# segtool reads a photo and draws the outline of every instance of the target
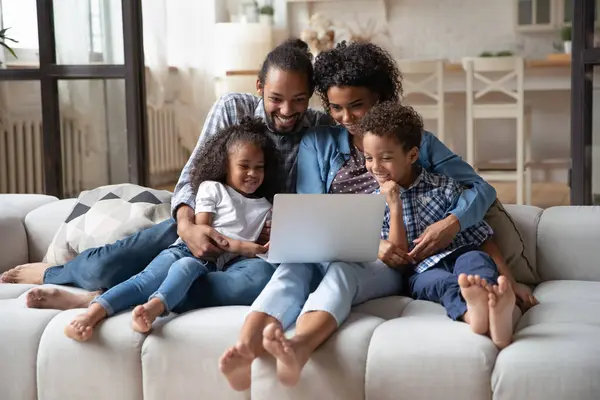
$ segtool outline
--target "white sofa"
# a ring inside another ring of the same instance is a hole
[[[197,310],[180,316],[164,318],[148,337],[131,331],[128,311],[105,321],[89,343],[79,343],[64,337],[63,328],[80,310],[65,311],[26,309],[25,294],[33,286],[0,284],[0,400],[99,399],[285,399],[496,399],[501,400],[600,399],[600,207],[558,207],[545,210],[524,206],[507,206],[525,238],[528,250],[544,282],[534,290],[541,304],[525,314],[516,325],[515,343],[499,353],[488,338],[471,333],[467,325],[450,321],[440,305],[398,296],[371,301],[355,308],[347,322],[313,357],[305,369],[298,387],[289,390],[277,382],[272,358],[258,359],[253,367],[253,386],[248,392],[238,393],[231,390],[217,370],[217,361],[224,349],[234,343],[247,307],[228,307]],[[0,195],[0,272],[18,264],[40,260],[59,225],[74,201],[34,195]]]

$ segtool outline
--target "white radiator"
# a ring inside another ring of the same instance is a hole
[[[41,120],[33,118],[26,119],[5,119],[0,124],[0,193],[44,193],[44,176],[42,126]],[[73,121],[63,119],[61,123],[62,145],[63,179],[65,195],[70,196],[78,194],[82,189],[83,164],[82,160],[85,147],[85,135],[80,129],[76,129]]]
[[[42,129],[41,120],[35,116],[27,118],[13,119],[9,118],[0,120],[0,193],[44,193],[44,175]],[[176,127],[174,109],[167,106],[158,110],[148,107],[149,162],[150,180],[151,184],[162,184],[175,182],[189,156],[189,152],[181,146]],[[86,143],[87,132],[77,126],[76,120],[62,119],[61,123],[64,196],[69,197],[77,196],[84,189],[84,156],[88,150]]]
[[[175,182],[188,159],[191,153],[182,146],[177,130],[175,111],[174,107],[167,104],[158,110],[150,106],[147,107],[149,149],[149,164],[150,182],[154,185],[158,185]]]

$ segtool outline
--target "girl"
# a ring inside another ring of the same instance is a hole
[[[266,125],[258,118],[245,117],[239,124],[228,127],[209,139],[195,158],[191,184],[197,189],[195,214],[196,223],[211,225],[228,239],[227,252],[217,257],[196,258],[180,238],[171,246],[162,252],[140,273],[112,288],[92,301],[86,313],[78,316],[65,328],[66,336],[84,342],[91,337],[95,326],[103,319],[134,305],[132,328],[139,332],[148,332],[157,317],[168,313],[184,299],[189,288],[196,279],[210,272],[233,266],[244,258],[267,252],[267,247],[255,243],[270,213],[272,199],[278,188],[278,157],[274,143],[265,135]]]

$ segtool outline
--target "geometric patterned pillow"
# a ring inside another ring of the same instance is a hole
[[[132,184],[118,184],[99,187],[91,190],[81,192],[72,210],[55,235],[44,258],[45,262],[55,265],[62,265],[85,250],[115,242],[148,227],[161,222],[171,217],[171,201],[172,193],[164,190],[157,190]]]

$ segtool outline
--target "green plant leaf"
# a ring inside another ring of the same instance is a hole
[[[0,42],[0,45],[7,49],[11,55],[15,58],[17,58],[17,57],[14,51],[8,45],[3,42]]]

